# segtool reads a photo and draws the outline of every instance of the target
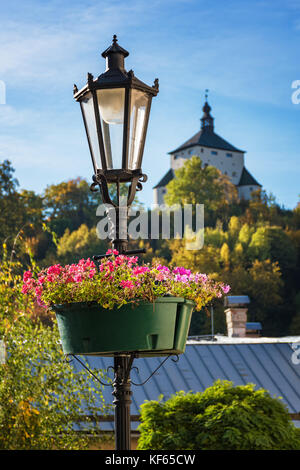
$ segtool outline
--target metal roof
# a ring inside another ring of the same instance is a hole
[[[256,180],[244,166],[242,172],[238,186],[247,186],[251,185],[256,186],[262,186],[261,184],[256,181]]]
[[[262,326],[260,322],[247,322],[246,325],[246,330],[262,330]]]
[[[139,407],[146,400],[157,400],[162,394],[166,400],[177,391],[194,392],[203,391],[214,383],[217,379],[230,380],[236,385],[251,383],[255,384],[257,388],[265,388],[272,396],[281,397],[291,413],[300,413],[300,361],[293,360],[293,354],[300,344],[300,337],[280,338],[242,338],[216,337],[214,341],[208,340],[188,342],[185,353],[179,356],[179,362],[174,362],[170,357],[165,363],[150,379],[147,383],[141,386],[132,385],[132,396],[131,415],[139,415]],[[139,369],[133,369],[131,373],[131,382],[138,383],[144,382],[165,358],[135,358],[133,365]],[[90,369],[106,369],[113,364],[113,359],[105,357],[86,356]],[[104,387],[103,393],[106,403],[112,403],[112,387]],[[113,422],[105,422],[101,427],[105,430],[113,430]],[[76,370],[82,366],[74,359],[73,363]],[[136,429],[139,423],[133,421],[132,430]],[[112,377],[111,369],[107,375]],[[300,360],[300,348],[298,356]]]
[[[242,304],[242,305],[251,303],[250,302],[250,300],[248,296],[246,295],[242,295],[238,296],[225,296],[224,301],[224,305],[227,306],[234,306]]]
[[[165,187],[174,177],[174,173],[173,169],[170,168],[166,174],[163,177],[153,188],[154,189],[161,187]]]
[[[244,151],[239,149],[235,147],[217,134],[212,130],[203,129],[198,132],[192,137],[185,142],[174,150],[168,153],[173,154],[177,152],[181,151],[194,146],[199,146],[224,150],[232,151],[241,153],[245,153]]]

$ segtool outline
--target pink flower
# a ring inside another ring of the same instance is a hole
[[[228,285],[222,285],[221,287],[224,293],[227,294],[230,290],[230,286]]]
[[[159,281],[164,281],[166,278],[164,274],[165,273],[160,272],[156,274],[155,279]]]
[[[36,297],[40,297],[42,293],[43,290],[41,286],[37,286],[35,289],[35,294],[38,296]]]
[[[88,275],[88,276],[90,279],[93,278],[94,274],[95,276],[96,270],[97,269],[91,269]]]
[[[134,288],[134,284],[129,280],[126,281],[124,280],[120,282],[121,287],[126,288],[132,289]]]
[[[50,266],[47,271],[47,274],[51,274],[58,275],[61,273],[62,269],[62,268],[59,264],[55,264],[57,265]]]
[[[108,270],[111,272],[113,272],[115,268],[113,263],[110,261],[107,263]]]
[[[144,274],[145,272],[149,272],[150,271],[149,267],[145,266],[138,266],[134,268],[133,267],[132,273],[133,271],[133,275]]]
[[[106,253],[107,255],[112,254],[117,255],[119,254],[118,250],[113,249],[112,251],[112,249],[108,249]]]
[[[131,267],[132,267],[132,265],[137,263],[138,259],[138,257],[129,257],[127,258],[128,262],[128,266]]]
[[[165,274],[169,274],[170,273],[170,269],[167,267],[162,265],[158,265],[157,268],[159,271],[163,271]]]
[[[47,278],[46,278],[48,282],[54,282],[55,278],[55,276],[51,274],[47,274]]]
[[[81,274],[77,274],[74,276],[74,280],[77,284],[78,283],[82,282],[82,278]]]
[[[38,278],[38,282],[39,284],[43,284],[46,280],[46,276],[42,275],[39,275]]]
[[[196,273],[193,278],[194,282],[198,283],[200,281],[204,283],[208,280],[208,278],[206,274]]]
[[[173,273],[175,274],[184,275],[188,275],[188,277],[191,273],[192,272],[188,269],[186,269],[182,267],[176,267],[173,269]]]
[[[32,272],[30,271],[25,271],[23,275],[23,281],[25,282],[32,278]]]
[[[47,305],[43,302],[39,296],[37,296],[37,303],[40,307],[47,308]]]
[[[21,292],[24,294],[27,294],[30,290],[30,289],[29,285],[23,284]]]

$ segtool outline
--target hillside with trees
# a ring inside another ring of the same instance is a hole
[[[205,223],[203,248],[197,251],[187,250],[184,239],[156,240],[132,240],[131,247],[146,247],[147,253],[142,257],[147,262],[154,258],[176,265],[182,265],[192,270],[211,274],[215,278],[230,284],[232,295],[249,295],[251,301],[248,314],[248,321],[261,321],[264,335],[277,336],[300,334],[300,205],[291,210],[280,206],[273,195],[268,195],[262,190],[255,193],[251,201],[238,200],[235,186],[214,167],[203,167],[199,157],[192,157],[183,167],[176,171],[176,177],[167,186],[166,202],[170,205],[177,204],[204,204],[204,215]],[[2,253],[2,263],[8,259],[18,262],[20,272],[35,263],[41,268],[56,263],[65,264],[106,252],[109,245],[108,241],[99,239],[96,232],[96,226],[99,221],[95,211],[101,202],[100,192],[90,192],[89,183],[81,177],[46,187],[42,194],[20,189],[10,162],[6,160],[0,164],[0,238]],[[190,333],[195,335],[210,333],[210,320],[208,311],[194,314]],[[215,303],[215,331],[225,333],[224,305]]]

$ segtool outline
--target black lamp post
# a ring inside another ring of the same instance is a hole
[[[143,188],[141,183],[147,181],[147,176],[142,173],[142,161],[152,97],[158,94],[158,78],[151,88],[136,77],[131,69],[128,73],[124,67],[124,59],[130,54],[118,44],[116,35],[114,35],[112,45],[101,54],[106,60],[106,71],[96,79],[88,72],[87,85],[80,90],[74,84],[74,97],[80,104],[93,164],[94,172],[92,188],[94,191],[99,184],[102,196],[103,203],[112,205],[116,211],[116,218],[115,237],[112,241],[113,247],[121,253],[125,253],[127,249],[127,238],[119,225],[119,183],[130,183],[128,191],[127,208],[131,205],[137,192]],[[118,199],[116,204],[111,200],[108,189],[108,183],[116,183]]]
[[[114,34],[112,44],[101,54],[106,60],[106,71],[96,79],[88,72],[86,86],[80,90],[74,84],[74,97],[80,104],[94,170],[93,182],[91,187],[93,191],[100,187],[103,203],[111,205],[116,212],[115,236],[111,245],[121,253],[134,254],[144,250],[127,251],[127,210],[134,200],[136,192],[142,189],[142,183],[147,180],[147,176],[142,173],[142,160],[152,98],[158,94],[158,78],[154,82],[152,88],[136,78],[132,70],[127,72],[124,67],[124,59],[130,54],[118,44]],[[114,377],[115,433],[116,450],[130,450],[130,413],[131,393],[130,372],[134,356],[133,354],[120,354],[116,352],[114,356]],[[126,216],[120,218],[120,183],[129,183],[127,199]],[[117,203],[113,202],[109,194],[108,183],[115,183],[117,187]],[[94,256],[95,260],[102,256]],[[126,227],[124,235],[124,222]],[[120,225],[119,220],[123,220]]]

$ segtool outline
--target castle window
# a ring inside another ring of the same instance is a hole
[[[204,149],[202,147],[201,149],[201,153],[203,153]]]
[[[226,153],[226,157],[232,157],[232,153]]]
[[[234,170],[232,173],[233,178],[234,177],[236,176],[236,172]]]
[[[211,154],[214,155],[218,155],[218,152],[216,151],[211,151]]]

